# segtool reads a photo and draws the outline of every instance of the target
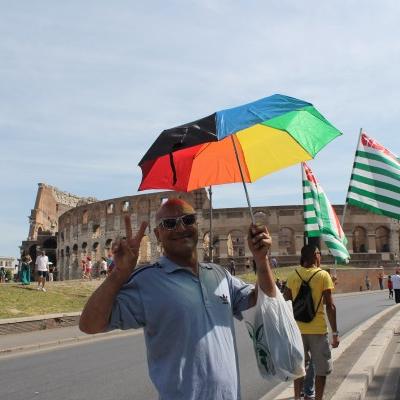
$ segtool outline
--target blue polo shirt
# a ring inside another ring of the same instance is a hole
[[[123,286],[114,303],[109,325],[109,329],[126,329],[143,327],[147,350],[149,374],[162,400],[231,400],[240,399],[240,386],[233,317],[242,318],[241,312],[249,308],[249,297],[254,287],[232,276],[223,268],[215,264],[200,263],[198,277],[188,269],[179,266],[163,256],[158,263],[140,269],[134,272],[127,283]]]

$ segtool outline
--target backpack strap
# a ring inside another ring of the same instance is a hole
[[[303,283],[304,282],[305,282],[299,273],[297,269],[295,271]]]
[[[307,283],[309,283],[314,276],[322,270],[320,269],[319,269],[308,279]]]
[[[322,300],[323,294],[321,294],[321,297],[316,308],[315,309],[315,314],[316,314],[320,305]]]
[[[316,314],[321,303],[323,295],[323,294],[322,292],[321,297],[316,308],[315,307],[315,312]],[[321,271],[323,270],[319,269],[309,278],[310,279],[306,282],[309,283],[314,276]]]
[[[317,273],[321,271],[321,269],[319,269],[306,281],[302,278],[297,269],[295,271],[301,280],[303,282],[308,284],[311,280]]]
[[[309,281],[304,281],[300,274],[299,273],[297,269],[295,271],[300,278],[302,282],[309,284],[309,283],[314,276],[321,271],[323,270],[319,269],[307,280]],[[323,294],[321,294],[321,297],[316,308],[315,309],[315,313],[317,312],[322,300]]]

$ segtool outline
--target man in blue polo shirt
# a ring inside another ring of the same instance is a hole
[[[231,400],[240,399],[240,386],[233,317],[241,319],[241,312],[256,304],[257,289],[232,276],[221,266],[209,263],[199,263],[197,252],[198,231],[195,212],[192,206],[179,199],[171,199],[162,205],[156,216],[157,225],[154,232],[164,251],[164,256],[154,264],[134,271],[138,258],[140,243],[148,224],[142,224],[137,235],[133,237],[129,217],[125,219],[127,238],[116,243],[113,248],[115,269],[89,299],[82,313],[79,326],[82,331],[91,334],[113,329],[143,328],[147,350],[149,374],[162,400]],[[275,297],[276,289],[267,254],[271,244],[271,238],[265,226],[250,226],[248,236],[249,246],[257,266],[258,285],[268,296]]]

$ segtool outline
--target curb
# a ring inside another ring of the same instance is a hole
[[[52,348],[60,345],[64,345],[73,344],[77,342],[97,341],[111,339],[117,337],[122,337],[133,336],[141,334],[142,330],[135,331],[133,330],[126,331],[118,330],[113,330],[115,331],[108,332],[89,335],[85,335],[72,337],[45,342],[18,346],[2,349],[0,349],[0,357],[4,357],[11,354],[35,350],[39,350],[43,349]]]
[[[25,332],[29,332],[64,327],[77,325],[81,312],[72,312],[70,313],[65,313],[49,314],[37,316],[14,318],[0,320],[0,336],[5,335]]]
[[[385,351],[388,346],[393,335],[393,327],[390,331],[390,335],[388,335],[388,326],[395,320],[398,326],[400,323],[400,305],[395,305],[375,315],[366,321],[341,340],[340,345],[337,349],[333,349],[332,354],[333,363],[367,330],[376,322],[381,318],[392,312],[396,313],[383,327],[371,342],[367,349],[364,351],[338,389],[330,400],[361,400],[365,397],[366,389],[374,376]],[[274,396],[274,400],[287,400],[293,398],[293,389],[294,385],[292,381],[290,384],[283,383],[279,385],[281,392]],[[351,392],[342,390],[347,386],[343,386],[347,380],[351,380],[355,373],[362,381],[366,377],[367,381],[363,388],[359,384],[357,387],[351,383]],[[353,372],[353,370],[359,363],[362,359],[361,368],[368,371],[360,372],[361,371]],[[269,400],[271,395],[276,392],[273,390],[265,395],[259,400]],[[381,357],[375,358],[372,364],[368,360],[373,357],[371,354]],[[341,393],[338,397],[339,390],[341,390]],[[381,342],[376,341],[378,337]],[[387,336],[391,337],[387,341]]]
[[[372,341],[367,351],[362,354],[336,392],[332,397],[331,400],[361,400],[365,398],[369,385],[372,381],[379,367],[386,350],[388,347],[393,337],[395,331],[400,325],[400,311],[398,310],[394,316],[380,329],[378,333]]]

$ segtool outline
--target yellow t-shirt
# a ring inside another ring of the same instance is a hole
[[[318,307],[315,317],[312,321],[307,323],[299,321],[296,321],[302,334],[324,334],[328,332],[325,317],[322,295],[322,291],[329,289],[333,290],[334,286],[331,277],[327,271],[322,270],[313,277],[309,283],[310,287],[311,287],[315,308]],[[296,297],[300,288],[301,280],[295,271],[289,274],[286,285],[292,292],[293,301]],[[296,269],[304,281],[308,281],[313,274],[321,268],[311,267],[309,268],[299,267]]]

